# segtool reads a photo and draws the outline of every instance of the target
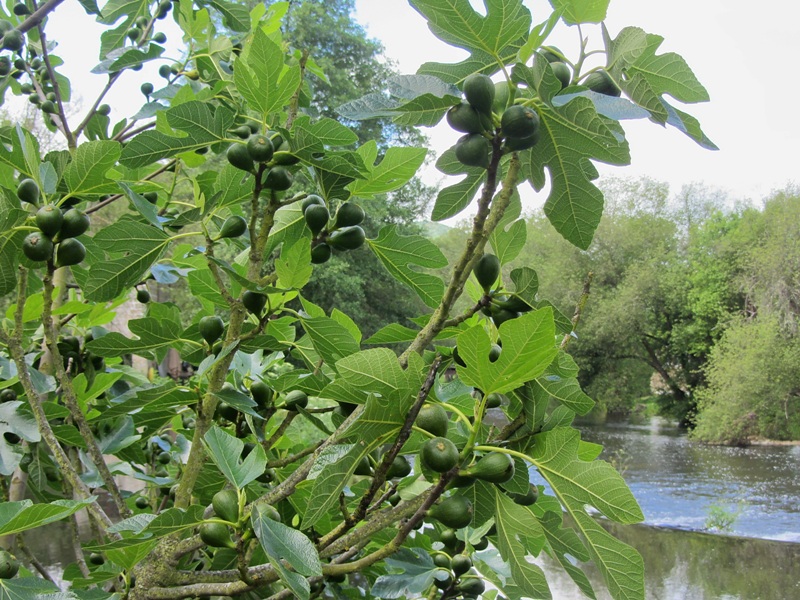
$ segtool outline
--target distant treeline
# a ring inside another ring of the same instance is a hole
[[[541,295],[571,317],[588,274],[592,272],[591,293],[570,351],[581,365],[583,387],[607,412],[626,413],[648,399],[656,400],[661,413],[678,418],[697,439],[718,443],[744,443],[753,437],[800,440],[800,188],[790,187],[771,195],[758,208],[746,203],[733,204],[725,194],[690,185],[673,197],[666,185],[646,179],[605,181],[606,210],[589,251],[581,251],[563,240],[540,212],[528,218],[527,243],[508,269],[525,265],[538,270]],[[463,234],[457,227],[436,239],[447,255]]]

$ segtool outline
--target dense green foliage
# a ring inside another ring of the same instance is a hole
[[[449,265],[439,247],[421,235],[402,235],[386,195],[400,191],[425,160],[426,148],[391,145],[398,135],[358,133],[314,101],[325,75],[311,48],[328,30],[301,35],[302,19],[325,20],[324,4],[279,2],[247,8],[225,1],[81,4],[103,27],[100,63],[92,69],[114,83],[146,62],[157,61],[162,82],[141,82],[144,104],[138,114],[113,122],[102,94],[79,120],[66,111],[71,90],[45,32],[55,0],[30,15],[2,13],[4,71],[0,93],[28,97],[65,141],[65,150],[44,152],[36,136],[19,125],[0,127],[0,295],[11,301],[0,329],[0,472],[3,476],[0,535],[12,536],[82,514],[90,521],[90,539],[74,540],[75,557],[63,570],[70,589],[62,592],[21,544],[22,568],[5,555],[0,595],[17,599],[164,600],[198,597],[499,598],[550,597],[546,574],[526,556],[548,553],[589,597],[595,596],[581,564],[593,561],[614,599],[644,598],[642,557],[601,527],[586,506],[623,525],[641,521],[642,511],[621,477],[571,423],[595,404],[579,387],[577,364],[566,351],[575,326],[539,293],[537,272],[527,264],[499,277],[521,251],[518,185],[551,186],[544,211],[558,235],[583,250],[590,248],[604,206],[592,161],[626,165],[631,157],[619,118],[635,116],[674,126],[702,145],[712,147],[693,118],[668,104],[666,95],[686,103],[707,101],[707,93],[678,54],[656,54],[663,39],[630,26],[613,35],[600,27],[608,2],[561,2],[546,23],[536,26],[522,0],[490,0],[480,15],[465,1],[412,0],[412,5],[440,40],[469,50],[471,58],[458,64],[426,63],[416,75],[397,76],[337,109],[349,122],[382,118],[404,128],[435,124],[464,102],[479,116],[470,126],[468,150],[450,149],[436,161],[440,170],[461,180],[439,191],[431,213],[438,221],[474,208],[473,224],[445,279],[431,272]],[[368,338],[347,312],[348,280],[327,310],[309,299],[305,291],[313,276],[335,265],[333,255],[374,258],[427,309],[410,327],[389,323]],[[579,24],[596,35],[552,64],[540,47],[554,26]],[[173,351],[191,368],[164,379],[130,366],[135,360],[160,360]],[[183,32],[184,56],[165,63],[160,21],[172,17]],[[180,306],[149,294],[150,283],[187,285],[192,297]],[[580,81],[602,68],[624,96],[591,90]],[[142,314],[117,332],[107,326],[135,296]],[[328,42],[319,41],[322,59],[341,59]],[[466,288],[473,302],[462,311],[455,306]],[[341,19],[352,5],[341,2],[332,14]],[[489,426],[489,409],[503,424]],[[505,94],[482,76],[497,78]]]

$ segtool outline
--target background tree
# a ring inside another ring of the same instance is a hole
[[[313,114],[323,117],[340,118],[335,109],[348,101],[385,87],[391,77],[398,75],[379,41],[371,39],[355,19],[355,2],[351,0],[308,0],[301,2],[289,2],[282,28],[285,42],[301,53],[309,52],[321,71],[319,76],[312,72],[307,79],[309,108]],[[336,307],[351,315],[366,334],[370,335],[387,323],[406,323],[423,308],[415,295],[388,275],[380,263],[370,252],[334,256],[331,268],[314,274],[305,291],[307,297],[328,311]],[[396,192],[381,195],[369,203],[365,229],[370,236],[376,236],[383,224],[395,224],[402,234],[420,233],[418,222],[423,220],[436,191],[416,177]],[[347,122],[363,143],[371,140],[377,143],[380,156],[392,144],[422,147],[427,146],[427,139],[418,128],[395,124],[389,118]],[[276,2],[267,2],[272,7]]]

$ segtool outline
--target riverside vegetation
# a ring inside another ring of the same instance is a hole
[[[583,312],[579,335],[570,350],[581,369],[579,381],[605,412],[620,414],[634,412],[642,401],[652,401],[663,415],[677,419],[689,428],[692,438],[713,443],[744,444],[758,437],[779,440],[800,440],[800,381],[795,367],[798,349],[798,288],[796,280],[800,258],[796,241],[800,235],[800,192],[791,186],[771,194],[760,208],[732,201],[728,195],[693,184],[671,196],[668,186],[651,180],[608,179],[603,182],[606,210],[589,252],[582,252],[554,233],[544,218],[531,216],[518,238],[519,253],[505,268],[533,265],[539,274],[542,292],[559,308],[576,304],[585,273],[592,272],[592,295]],[[452,256],[467,232],[457,227],[436,240],[447,256]]]
[[[0,467],[8,500],[0,505],[0,535],[12,536],[86,511],[92,539],[74,539],[75,558],[62,574],[70,590],[60,590],[34,556],[2,554],[0,593],[9,598],[171,599],[215,596],[437,598],[550,597],[545,574],[525,556],[548,553],[589,597],[595,594],[580,565],[593,561],[614,598],[644,598],[642,559],[635,550],[606,532],[586,510],[588,504],[619,524],[639,522],[642,512],[621,477],[570,424],[594,405],[577,382],[578,367],[566,350],[581,311],[570,321],[538,293],[538,273],[526,265],[500,275],[513,256],[521,220],[517,185],[550,186],[545,212],[555,231],[580,249],[589,248],[604,206],[593,161],[625,166],[631,158],[620,119],[635,116],[676,127],[697,143],[713,149],[694,118],[666,101],[665,94],[685,103],[707,101],[707,93],[678,54],[657,52],[663,38],[632,26],[613,33],[601,26],[608,2],[553,2],[554,12],[533,17],[520,0],[487,0],[485,14],[476,13],[467,0],[410,2],[437,37],[471,53],[457,64],[425,63],[416,75],[392,77],[387,86],[338,107],[346,121],[384,118],[405,126],[430,126],[444,119],[464,136],[437,160],[439,170],[460,180],[439,191],[432,213],[440,221],[472,207],[476,217],[446,281],[427,271],[448,265],[439,247],[421,236],[401,236],[391,224],[369,238],[361,224],[380,196],[407,183],[425,158],[424,147],[380,147],[331,117],[314,118],[309,80],[325,78],[310,48],[285,44],[281,24],[289,2],[247,9],[224,0],[81,3],[105,28],[96,72],[107,76],[107,87],[78,123],[67,118],[71,87],[45,28],[56,0],[3,13],[0,93],[26,96],[68,147],[41,155],[36,137],[18,125],[1,128],[0,294],[12,300],[2,324]],[[389,323],[367,339],[342,310],[325,311],[302,295],[305,284],[337,255],[370,252],[431,310],[409,327]],[[117,117],[102,97],[121,78],[154,60],[164,81],[141,83],[144,105],[135,116]],[[132,355],[161,360],[170,348],[195,368],[187,381],[149,379],[125,362]],[[153,301],[149,284],[187,282],[197,301],[189,327],[175,303]],[[147,309],[126,335],[105,329],[121,303],[135,296]],[[172,17],[183,31],[186,53],[179,62],[165,61],[160,21]],[[551,30],[571,25],[580,43],[572,55],[544,45]],[[509,423],[501,429],[486,423],[487,411],[500,409]],[[110,223],[94,230],[91,222],[108,211]],[[454,305],[466,293],[472,300],[463,312]],[[120,486],[120,474],[137,483],[134,489]],[[316,433],[297,441],[299,425]],[[399,357],[387,344],[403,345]]]

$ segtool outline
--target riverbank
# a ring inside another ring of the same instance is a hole
[[[747,441],[747,445],[758,446],[800,446],[800,440],[774,440],[757,438],[755,439],[751,439]]]

